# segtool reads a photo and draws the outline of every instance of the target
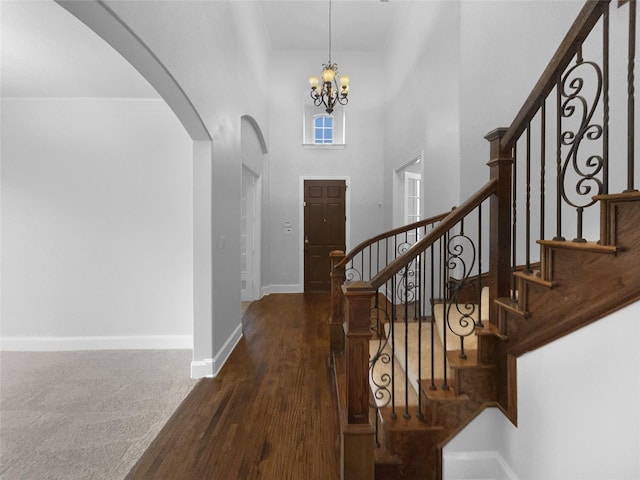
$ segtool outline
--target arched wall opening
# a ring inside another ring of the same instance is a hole
[[[193,142],[193,301],[194,305],[193,318],[193,359],[191,367],[191,374],[193,378],[215,376],[220,366],[215,364],[213,346],[213,291],[212,246],[212,137],[193,104],[174,77],[158,58],[130,28],[103,1],[83,2],[64,0],[55,1],[86,25],[116,50],[151,84],[176,115]]]
[[[262,242],[263,194],[263,186],[264,164],[268,151],[265,139],[258,122],[251,115],[242,115],[241,120],[241,158],[242,162],[241,221],[241,236],[240,240],[241,250],[241,301],[246,302],[254,301],[262,297],[262,269],[262,255],[263,249]]]

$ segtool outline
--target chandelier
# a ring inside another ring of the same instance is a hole
[[[345,105],[348,103],[349,77],[345,76],[340,77],[338,74],[338,68],[337,64],[332,62],[331,57],[331,0],[329,0],[329,61],[323,65],[321,75],[322,85],[318,77],[310,77],[309,81],[311,89],[310,94],[315,106],[324,105],[327,113],[332,114],[335,104]]]

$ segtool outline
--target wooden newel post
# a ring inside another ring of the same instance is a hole
[[[370,323],[372,300],[376,293],[368,282],[354,282],[342,287],[345,296],[346,316],[344,325],[345,337],[346,389],[346,421],[343,427],[341,443],[341,479],[346,480],[374,480],[374,431],[369,418],[370,409],[369,402],[370,393],[369,380],[369,345],[372,335]]]
[[[337,266],[345,257],[345,252],[338,250],[330,252],[331,270],[330,276],[331,280],[331,316],[329,320],[330,338],[330,355],[329,360],[332,365],[334,355],[344,351],[343,310],[343,297],[342,286],[345,281],[345,265]]]
[[[490,198],[490,206],[489,269],[490,273],[489,282],[489,317],[492,324],[496,325],[498,317],[498,309],[494,302],[495,298],[508,297],[510,293],[511,281],[511,235],[512,231],[511,218],[511,201],[513,154],[511,146],[505,148],[501,145],[501,141],[507,131],[504,127],[488,133],[485,137],[490,143],[490,159],[488,163],[490,170],[490,178],[498,178],[497,192]]]

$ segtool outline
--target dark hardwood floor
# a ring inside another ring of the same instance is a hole
[[[128,475],[126,479],[221,479],[274,479],[333,480],[339,478],[339,429],[332,371],[328,367],[328,321],[330,302],[328,294],[272,294],[250,305],[243,319],[244,335],[217,378],[201,380],[175,413]]]

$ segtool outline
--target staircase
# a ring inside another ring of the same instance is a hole
[[[498,407],[515,425],[517,421],[517,358],[640,299],[640,193],[634,189],[634,49],[628,52],[628,90],[624,104],[609,105],[609,51],[624,51],[608,44],[610,1],[588,1],[510,127],[487,134],[490,145],[489,182],[460,206],[441,215],[379,235],[347,253],[332,252],[331,359],[335,373],[341,426],[342,479],[417,479],[438,480],[442,478],[442,447],[488,406]],[[609,158],[609,130],[620,123],[610,124],[610,112],[615,108],[626,111],[627,157],[621,165]],[[635,1],[616,4],[628,9],[630,45],[635,43]],[[596,25],[603,44],[592,55],[584,45]],[[613,185],[610,172],[627,171],[626,186]],[[584,226],[599,223],[599,232],[594,240],[585,239]],[[541,139],[533,140],[533,123]],[[571,229],[573,240],[563,236]]]

